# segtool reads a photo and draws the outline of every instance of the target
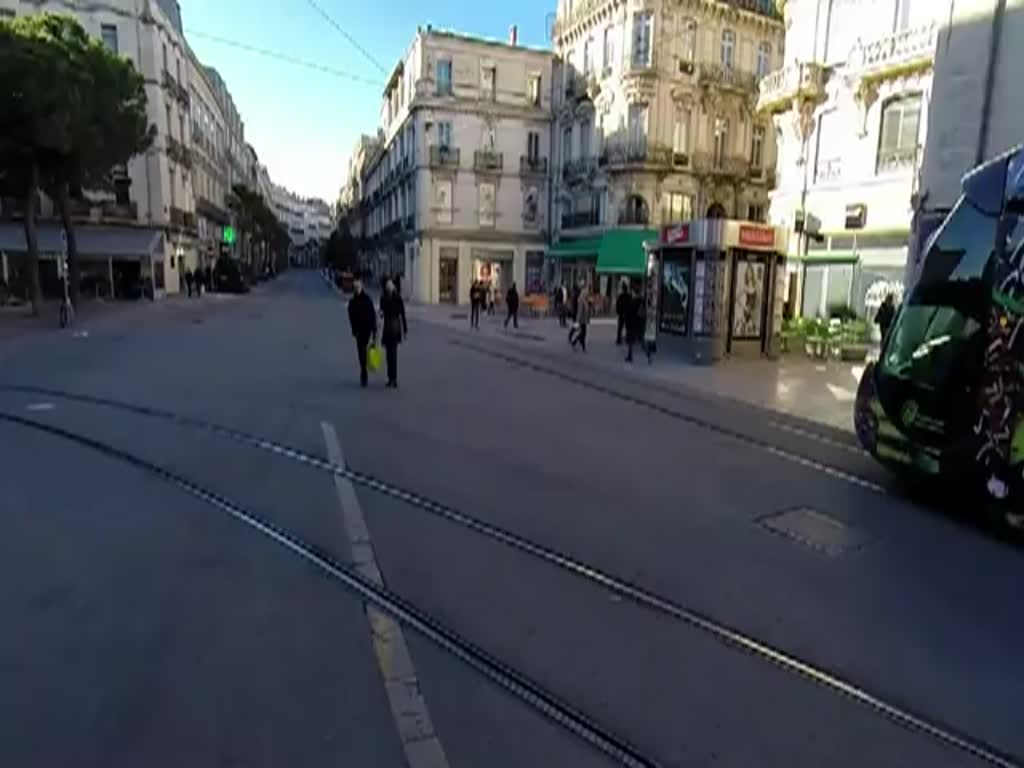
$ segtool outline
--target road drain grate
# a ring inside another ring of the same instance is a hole
[[[861,548],[867,543],[866,536],[835,518],[808,507],[800,507],[760,517],[757,521],[766,529],[831,557],[838,557]]]

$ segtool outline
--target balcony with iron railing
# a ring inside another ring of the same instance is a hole
[[[599,214],[595,211],[590,210],[563,214],[561,218],[561,230],[567,230],[576,229],[601,225]]]
[[[792,64],[771,72],[762,78],[758,84],[758,93],[757,110],[772,113],[786,112],[796,99],[816,103],[823,101],[825,97],[825,71],[822,65],[810,62]]]
[[[612,169],[623,167],[640,166],[671,166],[673,162],[673,150],[669,147],[650,142],[645,139],[638,139],[630,141],[610,143],[606,144],[599,158],[598,165]]]
[[[816,184],[824,184],[836,182],[842,177],[843,165],[841,157],[835,157],[819,161],[815,170],[814,180]]]
[[[757,90],[757,76],[752,72],[716,63],[701,63],[699,66],[698,83],[705,86],[709,85],[728,90],[744,92],[753,92]]]
[[[460,164],[460,149],[453,147],[442,145],[434,145],[430,147],[430,164],[432,168],[457,168]]]
[[[520,173],[524,175],[546,175],[548,170],[548,158],[528,155],[520,156]]]
[[[562,171],[563,180],[567,183],[573,183],[581,181],[591,177],[597,169],[598,163],[598,158],[591,156],[572,159],[563,164]]]
[[[938,27],[932,23],[895,33],[858,46],[852,58],[850,72],[864,80],[880,80],[903,75],[931,67],[934,60],[938,31]]]
[[[474,150],[474,170],[481,172],[500,172],[503,168],[503,154],[492,150]]]
[[[699,176],[727,180],[739,181],[749,178],[750,168],[750,162],[747,157],[740,155],[727,155],[711,152],[698,152],[693,155],[692,164],[693,172]]]

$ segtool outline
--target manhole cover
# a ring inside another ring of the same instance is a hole
[[[819,511],[806,507],[801,507],[765,516],[759,519],[760,524],[769,530],[832,557],[836,557],[863,547],[866,542],[866,536],[842,522]]]

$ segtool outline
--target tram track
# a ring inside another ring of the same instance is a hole
[[[451,345],[584,388],[702,429],[758,449],[782,460],[799,465],[861,488],[884,495],[891,495],[891,491],[876,481],[777,445],[770,441],[654,401],[558,368],[512,354],[466,342],[460,339],[448,339]],[[867,457],[866,453],[852,446],[802,428],[773,420],[767,422],[769,427],[859,457]]]
[[[207,432],[305,465],[313,469],[344,478],[356,485],[400,501],[414,508],[457,525],[572,575],[581,580],[640,606],[704,632],[723,644],[777,666],[786,672],[805,679],[833,693],[849,699],[907,730],[916,732],[997,768],[1024,768],[1024,760],[887,698],[820,666],[775,647],[714,618],[675,602],[591,565],[437,501],[295,448],[226,426],[161,409],[45,387],[5,385],[0,390],[44,396],[108,408],[151,418]],[[127,453],[57,427],[0,412],[0,419],[37,427],[105,452],[130,457]],[[132,457],[137,464],[185,489],[193,484],[141,459]],[[295,540],[249,514],[252,518],[291,541]]]
[[[379,586],[353,569],[336,561],[328,554],[236,503],[158,464],[99,440],[49,424],[0,411],[0,420],[50,435],[89,449],[154,476],[212,507],[261,534],[290,553],[328,575],[365,601],[426,638],[445,651],[483,675],[493,683],[620,765],[630,768],[660,768],[661,763],[557,695],[387,588]]]

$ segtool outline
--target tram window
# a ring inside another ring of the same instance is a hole
[[[932,284],[950,281],[961,282],[982,279],[994,251],[995,235],[998,218],[983,213],[966,200],[962,199],[942,226],[925,257],[921,279],[921,286],[924,291]]]
[[[899,315],[886,343],[882,363],[884,372],[903,378],[909,378],[923,388],[934,389],[948,383],[954,366],[967,355],[973,357],[973,349],[984,342],[983,324],[989,300],[994,266],[993,254],[998,217],[984,214],[963,198],[938,232],[926,256],[921,278]]]

